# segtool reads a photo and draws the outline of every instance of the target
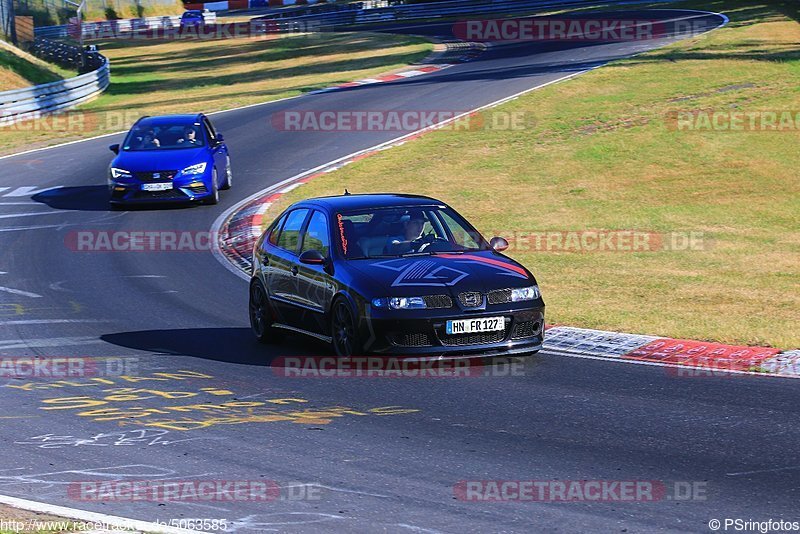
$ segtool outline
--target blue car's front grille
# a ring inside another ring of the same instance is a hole
[[[140,199],[151,199],[174,200],[184,200],[188,198],[187,195],[178,189],[171,189],[173,190],[157,191],[135,191],[135,198]]]
[[[134,172],[133,174],[135,179],[144,182],[155,182],[171,180],[177,175],[178,171],[174,170],[166,170],[164,171],[156,171]]]

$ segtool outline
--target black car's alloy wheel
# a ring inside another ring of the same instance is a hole
[[[360,349],[358,339],[355,321],[349,306],[345,300],[339,299],[334,306],[332,317],[332,342],[334,350],[338,356],[353,356],[355,350]]]
[[[266,293],[260,282],[254,282],[250,288],[249,313],[251,328],[258,341],[265,344],[279,341],[281,336],[275,329],[271,327],[271,313],[267,299]]]

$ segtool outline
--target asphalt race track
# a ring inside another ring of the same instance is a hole
[[[208,231],[218,215],[241,199],[300,172],[395,137],[403,132],[285,133],[271,127],[271,114],[288,110],[469,110],[579,71],[669,42],[664,40],[587,45],[578,42],[494,47],[477,59],[423,77],[308,96],[214,115],[213,120],[231,148],[236,181],[218,206],[110,212],[104,182],[116,136],[0,159],[0,357],[100,356],[109,366],[126,365],[128,377],[79,378],[68,382],[0,378],[0,443],[0,490],[2,494],[144,520],[190,517],[228,519],[230,531],[475,532],[582,531],[617,532],[686,531],[707,532],[709,519],[796,520],[800,465],[797,384],[789,380],[751,377],[683,379],[659,367],[588,360],[543,353],[523,360],[512,376],[502,376],[502,368],[487,367],[485,376],[433,379],[309,379],[286,377],[271,361],[278,356],[330,354],[326,346],[298,337],[272,348],[257,345],[248,328],[246,283],[223,267],[210,252],[82,252],[73,250],[71,238],[78,231]],[[474,502],[460,499],[454,488],[461,480],[574,480],[657,481],[667,492],[653,502]],[[92,502],[75,497],[80,481],[178,480],[273,481],[282,487],[282,498],[271,502]],[[616,12],[615,17],[671,18],[697,15],[688,11]],[[316,498],[285,498],[289,489],[311,483]],[[698,18],[711,30],[722,22],[718,15]],[[414,29],[414,33],[442,33],[441,26]],[[204,405],[178,412],[166,408],[183,405]],[[689,485],[702,491],[685,500]]]

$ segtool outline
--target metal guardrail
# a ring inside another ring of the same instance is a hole
[[[270,14],[257,18],[263,20],[279,19],[306,22],[323,29],[332,30],[336,28],[366,24],[401,21],[446,19],[464,15],[476,15],[520,13],[528,13],[543,9],[592,6],[615,3],[601,0],[451,0],[447,1],[416,4],[395,4],[385,7],[375,7],[364,9],[353,9],[345,5],[337,5],[329,9],[323,10],[315,5],[302,10],[304,14],[288,17],[284,14]]]
[[[44,54],[43,49],[63,60],[82,64],[91,71],[72,78],[21,89],[0,92],[0,125],[13,123],[29,119],[37,118],[42,115],[70,108],[87,101],[102,93],[109,85],[110,72],[108,59],[96,52],[84,52],[77,47],[50,42],[39,42],[39,54]]]
[[[81,28],[82,33],[85,38],[102,37],[106,36],[111,37],[117,36],[121,33],[126,33],[135,31],[157,29],[178,28],[180,24],[180,16],[162,16],[160,17],[150,17],[139,19],[127,19],[82,23]],[[34,29],[35,36],[52,39],[72,37],[77,38],[77,26],[72,24],[54,26],[42,26]],[[204,22],[208,24],[216,23],[217,15],[213,12],[206,12],[204,16]]]

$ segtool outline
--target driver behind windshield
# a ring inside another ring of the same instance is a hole
[[[414,212],[403,217],[403,223],[404,231],[403,235],[389,236],[386,247],[386,252],[394,254],[402,254],[410,251],[414,249],[416,244],[415,242],[421,238],[425,222],[425,216],[420,212]]]
[[[140,149],[155,149],[160,148],[160,142],[152,128],[149,128],[144,131],[142,135],[138,140]]]
[[[196,146],[200,146],[202,143],[197,137],[197,131],[192,127],[188,126],[184,128],[183,137],[176,142],[179,144],[183,144]]]

